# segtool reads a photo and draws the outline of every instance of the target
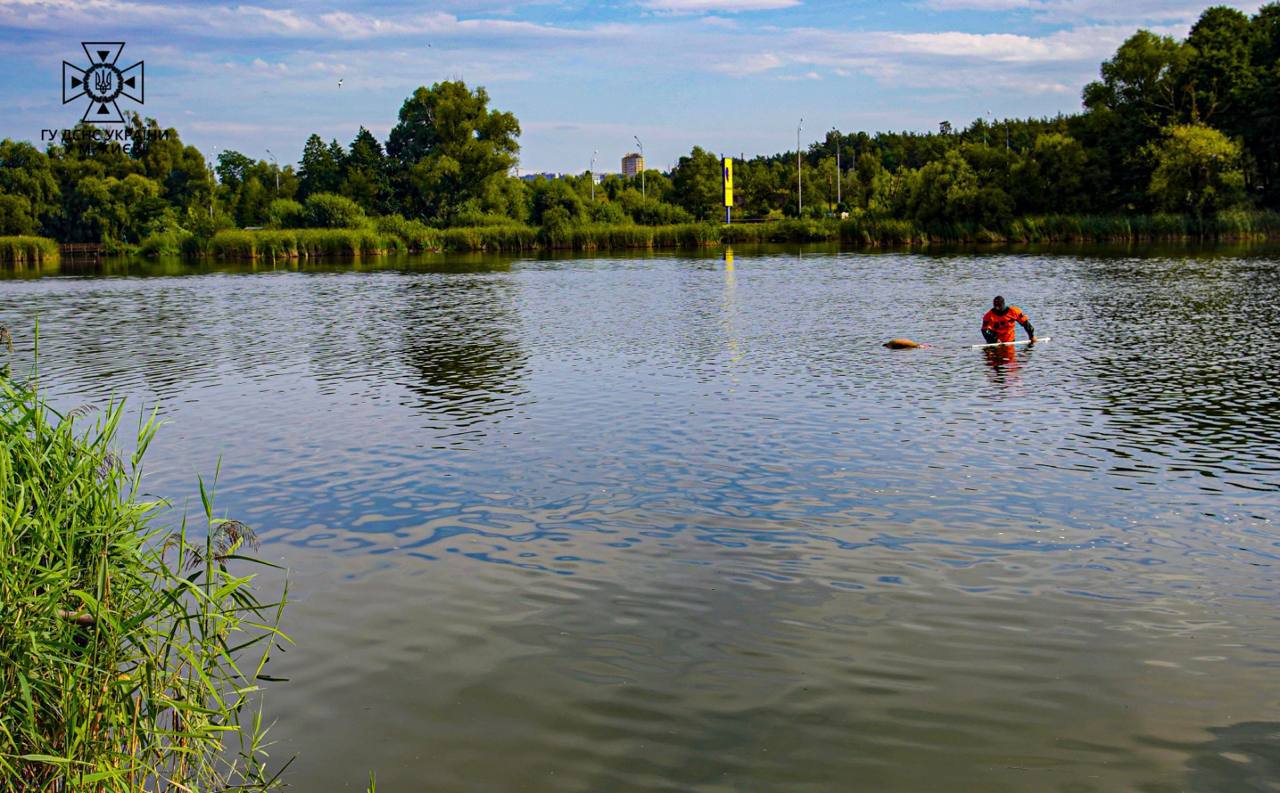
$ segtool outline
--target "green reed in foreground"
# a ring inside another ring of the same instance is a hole
[[[248,567],[264,563],[239,555],[244,546],[257,544],[245,525],[214,517],[211,495],[201,482],[202,505],[209,529],[201,543],[189,542],[185,519],[177,529],[158,526],[157,514],[164,504],[141,495],[141,459],[157,430],[154,418],[139,424],[135,453],[122,460],[113,445],[123,414],[119,403],[92,417],[79,409],[62,415],[46,404],[35,386],[16,382],[0,372],[0,791],[161,791],[266,790],[278,782],[267,766],[261,710],[253,705],[271,652],[288,639],[277,629],[285,597],[270,605],[256,600]]]

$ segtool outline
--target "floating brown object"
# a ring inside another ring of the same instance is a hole
[[[908,339],[899,338],[895,338],[884,343],[884,347],[892,349],[902,349],[921,348],[927,346]]]

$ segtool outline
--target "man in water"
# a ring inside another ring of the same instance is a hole
[[[1013,342],[1016,337],[1015,323],[1022,325],[1028,336],[1031,344],[1035,344],[1035,334],[1034,329],[1028,317],[1017,306],[1006,306],[1003,296],[996,296],[993,301],[993,308],[983,316],[981,331],[988,344]]]

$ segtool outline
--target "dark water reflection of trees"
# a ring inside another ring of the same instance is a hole
[[[1263,437],[1280,438],[1280,371],[1274,364],[1280,349],[1274,334],[1275,317],[1280,315],[1280,283],[1274,279],[1274,263],[1209,257],[1165,261],[1096,260],[1081,270],[1084,310],[1096,316],[1097,337],[1086,340],[1095,376],[1093,392],[1114,441],[1139,453],[1156,450],[1182,464],[1227,475],[1241,467],[1263,465],[1274,471],[1280,457]]]
[[[403,384],[419,398],[417,408],[429,414],[444,414],[463,422],[497,416],[511,410],[515,399],[524,389],[521,382],[527,371],[527,356],[521,344],[520,318],[514,304],[516,285],[510,281],[479,277],[446,280],[406,281],[400,288],[397,302],[403,311],[397,319],[399,340],[398,351],[408,376]]]

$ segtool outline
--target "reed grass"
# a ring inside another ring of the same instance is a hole
[[[217,259],[271,260],[341,256],[381,255],[389,252],[407,250],[409,246],[396,235],[380,233],[373,228],[338,228],[332,229],[317,228],[311,229],[253,230],[225,230],[217,232],[208,243],[204,254]]]
[[[579,251],[672,248],[697,248],[726,244],[840,242],[857,247],[908,247],[935,244],[973,244],[1177,241],[1209,240],[1222,241],[1280,239],[1280,212],[1235,210],[1198,220],[1184,215],[1144,215],[1126,216],[1054,215],[1016,218],[1003,228],[990,229],[966,220],[924,224],[914,220],[863,214],[842,221],[834,218],[790,219],[764,223],[687,223],[655,226],[597,223],[540,228],[513,222],[439,229],[396,215],[377,218],[368,227],[335,229],[223,230],[204,243],[189,237],[144,242],[143,249],[171,250],[175,245],[186,255],[225,259],[270,260],[340,256],[368,256],[400,251],[501,252],[520,253],[538,250],[570,250]]]
[[[449,251],[468,252],[521,252],[534,250],[539,247],[540,232],[537,228],[521,224],[510,224],[446,228],[440,231],[442,248]]]
[[[188,232],[173,230],[152,233],[142,240],[138,248],[137,254],[149,258],[156,258],[164,256],[176,256],[184,252],[186,242],[192,235]]]
[[[375,228],[381,235],[397,237],[408,251],[423,252],[438,251],[442,249],[440,230],[431,227],[417,220],[408,220],[398,214],[376,217]]]
[[[34,382],[18,383],[6,374],[0,377],[0,649],[0,790],[65,792],[270,790],[280,777],[269,769],[259,692],[271,653],[287,638],[277,629],[285,599],[266,604],[255,598],[251,566],[267,564],[242,555],[255,541],[248,526],[214,516],[212,492],[201,483],[203,518],[208,527],[200,541],[184,519],[177,528],[159,525],[163,503],[143,495],[141,461],[158,428],[154,417],[138,423],[136,451],[126,456],[115,450],[124,408],[118,402],[95,414],[83,408],[61,414],[46,403]]]
[[[53,239],[35,236],[0,236],[0,263],[17,265],[36,264],[53,261],[57,261],[59,253],[58,245]]]

